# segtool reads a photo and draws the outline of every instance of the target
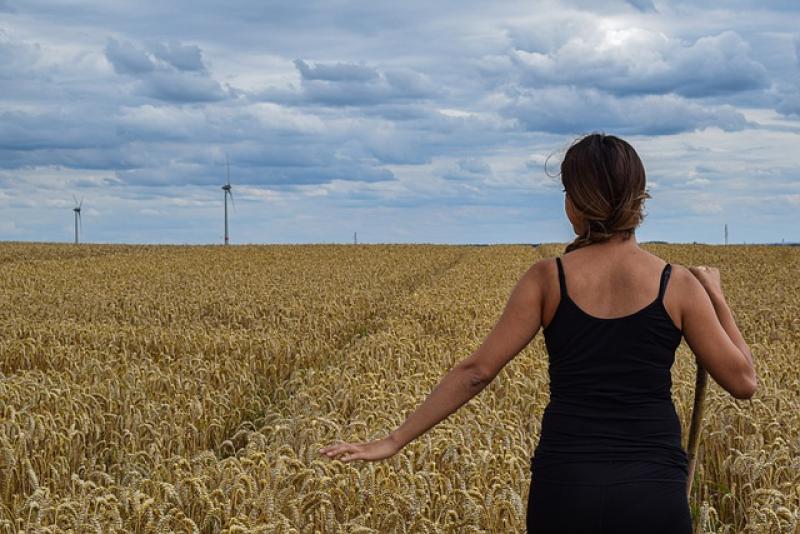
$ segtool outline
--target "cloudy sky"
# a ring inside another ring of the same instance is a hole
[[[721,243],[726,222],[731,243],[800,241],[800,4],[794,0],[716,2],[647,0],[535,2],[423,1],[388,2],[199,0],[189,2],[0,0],[0,240],[70,241],[73,197],[83,198],[83,238],[91,242],[218,243],[223,239],[223,191],[228,155],[236,205],[230,220],[232,243],[327,243],[364,242],[503,243],[569,241],[573,236],[565,215],[560,182],[544,172],[545,157],[552,176],[560,154],[576,136],[598,130],[623,137],[635,147],[645,163],[650,194],[638,240]]]

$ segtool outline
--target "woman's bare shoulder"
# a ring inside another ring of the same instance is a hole
[[[694,276],[689,269],[689,268],[681,264],[670,262],[671,268],[670,281],[680,288],[685,288],[693,282]]]
[[[671,263],[671,269],[670,278],[665,295],[666,304],[676,310],[682,324],[685,316],[692,306],[696,306],[699,300],[706,298],[705,290],[688,267],[681,264]]]
[[[530,266],[526,274],[527,277],[529,277],[541,286],[546,285],[549,280],[554,276],[557,271],[556,257],[554,255],[553,257],[543,258],[536,261]]]

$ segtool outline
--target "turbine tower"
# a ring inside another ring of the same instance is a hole
[[[81,210],[83,201],[83,197],[79,203],[77,199],[73,194],[73,198],[75,202],[75,207],[73,208],[74,214],[74,226],[75,244],[79,244],[79,229],[81,226]]]
[[[232,187],[230,181],[230,173],[229,160],[226,153],[226,158],[227,180],[226,184],[222,186],[224,193],[224,244],[229,245],[229,236],[228,213],[228,199],[229,195],[233,205]]]

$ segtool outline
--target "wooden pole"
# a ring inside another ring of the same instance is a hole
[[[689,431],[687,451],[689,464],[688,465],[687,496],[691,496],[691,491],[694,475],[696,465],[700,431],[702,426],[702,422],[704,407],[704,399],[706,391],[707,381],[707,371],[697,363],[694,403]]]

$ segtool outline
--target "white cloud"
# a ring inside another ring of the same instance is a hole
[[[538,87],[553,84],[570,84],[600,89],[622,95],[675,93],[690,97],[708,96],[755,89],[765,86],[767,72],[765,67],[751,57],[749,44],[735,31],[726,31],[719,34],[700,37],[691,44],[657,31],[633,27],[601,27],[574,36],[556,50],[542,53],[516,49],[511,52],[511,58],[522,71],[522,83]]]
[[[706,200],[691,200],[689,205],[692,211],[696,214],[707,215],[711,215],[721,213],[723,210],[721,205],[717,202]]]
[[[691,179],[686,181],[684,185],[691,186],[698,186],[703,187],[710,184],[711,182],[709,179],[705,178],[693,178]]]

